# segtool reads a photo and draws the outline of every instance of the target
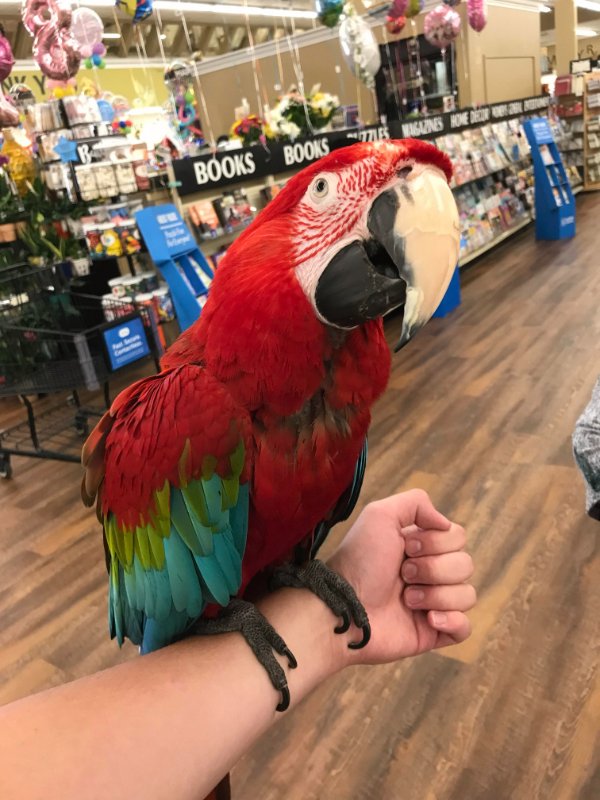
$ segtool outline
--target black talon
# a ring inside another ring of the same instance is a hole
[[[371,636],[371,628],[368,622],[363,626],[362,625],[363,637],[360,642],[353,642],[348,645],[349,648],[355,650],[364,648],[370,640]]]
[[[348,613],[344,610],[341,615],[342,617],[342,623],[333,629],[336,634],[341,634],[347,632],[350,626],[350,617]]]
[[[293,669],[297,668],[297,661],[290,649],[286,647],[284,651],[283,650],[283,655],[287,658],[289,669]]]
[[[290,693],[287,684],[280,689],[282,698],[280,703],[276,706],[276,711],[280,712],[284,712],[289,708],[290,702]]]

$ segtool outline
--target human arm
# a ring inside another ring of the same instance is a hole
[[[0,749],[3,765],[0,775],[0,795],[7,800],[60,796],[62,800],[88,798],[198,798],[207,793],[251,745],[279,716],[275,711],[276,693],[245,642],[238,634],[194,638],[104,672],[28,698],[0,709]],[[347,644],[357,635],[356,628],[339,637],[332,632],[336,619],[322,602],[306,590],[282,590],[261,600],[260,609],[297,657],[299,668],[287,672],[293,706],[325,679],[350,664],[390,661],[467,638],[470,629],[464,613],[474,602],[473,590],[462,584],[473,571],[469,556],[459,552],[464,543],[464,532],[437,513],[424,493],[411,492],[367,506],[329,563],[355,585],[370,617],[374,638],[363,651],[348,650]],[[412,563],[420,572],[417,581],[425,586],[421,608],[448,611],[446,627],[431,627],[423,610],[409,611],[401,599],[405,587],[399,573]],[[418,539],[423,545],[419,558],[404,559],[404,544]]]

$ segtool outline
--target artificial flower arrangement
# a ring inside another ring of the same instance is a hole
[[[315,85],[305,98],[294,86],[279,99],[274,108],[268,110],[264,120],[253,113],[235,122],[230,129],[230,137],[241,139],[244,146],[260,143],[265,144],[267,139],[289,141],[305,136],[309,136],[316,130],[321,130],[329,124],[335,112],[339,107],[339,97],[320,91],[320,85]]]
[[[316,84],[305,97],[294,87],[286,94],[280,98],[277,104],[270,112],[268,118],[269,125],[275,136],[288,139],[294,139],[300,136],[308,136],[315,130],[323,129],[329,124],[335,112],[339,107],[339,97],[320,91],[320,84]]]
[[[250,114],[234,122],[230,129],[230,138],[234,138],[241,139],[244,146],[248,146],[259,143],[264,143],[267,136],[266,122],[255,114]]]

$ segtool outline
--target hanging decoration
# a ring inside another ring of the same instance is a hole
[[[319,21],[328,28],[334,28],[342,15],[344,7],[344,0],[316,0],[315,6]]]
[[[408,19],[416,16],[423,10],[424,4],[424,0],[408,0],[406,6],[405,15]]]
[[[10,74],[15,62],[10,43],[5,36],[5,30],[0,22],[0,81],[5,80]]]
[[[467,17],[469,25],[475,32],[481,32],[485,27],[487,23],[487,4],[486,0],[467,0]]]
[[[152,0],[116,0],[116,6],[121,9],[131,17],[134,23],[138,23],[148,18],[153,12],[153,5]]]
[[[386,29],[390,34],[395,35],[399,34],[404,28],[406,24],[406,9],[407,11],[408,0],[394,0],[389,9],[385,24]]]
[[[460,16],[451,6],[444,4],[440,4],[433,9],[425,16],[424,23],[424,34],[426,39],[430,44],[444,51],[457,37],[460,31],[461,21]]]
[[[370,89],[374,89],[375,83],[375,76],[381,65],[381,58],[378,44],[368,24],[359,16],[351,4],[347,3],[344,7],[344,17],[341,23],[339,36],[342,52],[349,67],[355,76]]]
[[[21,12],[23,23],[28,32],[34,37],[33,56],[46,77],[56,80],[67,80],[75,75],[79,68],[81,57],[78,44],[71,32],[72,13],[69,2],[62,0],[24,0]]]
[[[72,17],[71,32],[78,45],[81,56],[85,59],[84,63],[87,70],[96,67],[101,69],[105,67],[105,62],[103,58],[106,52],[102,39],[104,31],[104,25],[99,15],[91,9],[81,6],[74,11]]]

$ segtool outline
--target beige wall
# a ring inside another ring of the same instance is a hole
[[[468,28],[467,35],[469,78],[469,89],[461,99],[462,105],[499,102],[540,94],[540,23],[538,14],[488,5],[488,24],[480,34]]]

